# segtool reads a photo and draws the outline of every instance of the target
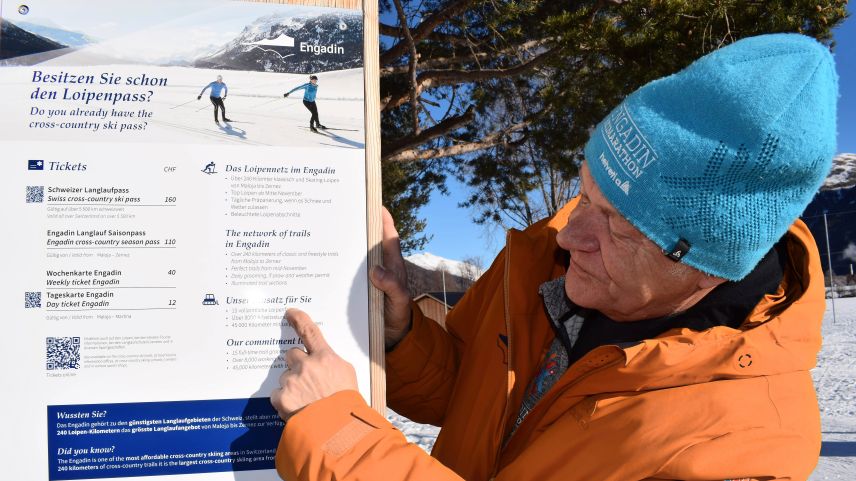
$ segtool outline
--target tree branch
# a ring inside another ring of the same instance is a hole
[[[467,9],[476,0],[456,0],[451,3],[445,8],[430,15],[411,31],[413,41],[418,42],[424,39],[430,35],[436,27],[461,13]],[[407,52],[408,46],[405,41],[399,41],[388,50],[380,55],[380,65],[387,65],[393,63]]]
[[[387,36],[399,38],[401,37],[401,28],[399,27],[383,23],[384,22],[379,22],[379,34],[383,36]]]
[[[385,110],[400,106],[408,100],[414,92],[419,96],[427,88],[501,78],[519,75],[529,72],[548,59],[558,49],[552,49],[548,51],[514,67],[503,69],[490,69],[469,71],[457,69],[451,70],[429,70],[421,72],[417,77],[417,85],[415,89],[412,88],[405,92],[401,92],[396,95],[391,95],[381,100],[381,109]]]
[[[447,33],[439,32],[432,32],[423,39],[425,39],[440,42],[445,42],[457,46],[465,46],[472,41],[465,37]],[[386,24],[379,22],[380,34],[383,36],[393,37],[397,39],[403,37],[403,30],[399,27]],[[479,46],[485,40],[480,40],[474,43]]]
[[[440,84],[470,82],[515,76],[528,72],[548,59],[557,49],[551,49],[544,53],[536,56],[525,62],[510,68],[498,69],[489,69],[466,71],[468,70],[428,70],[424,71],[419,74],[419,80],[422,82],[429,80]]]
[[[409,149],[412,149],[427,142],[457,129],[471,122],[474,118],[474,109],[471,105],[462,115],[450,117],[423,131],[415,135],[405,137],[389,143],[382,146],[382,157],[391,157]]]
[[[443,147],[420,150],[411,149],[402,151],[394,155],[383,155],[382,160],[386,162],[402,162],[431,159],[465,154],[489,148],[500,144],[506,142],[506,137],[511,134],[527,127],[533,122],[533,118],[510,126],[483,137],[480,141]]]
[[[433,58],[420,62],[418,66],[424,69],[435,69],[439,67],[451,65],[459,65],[489,58],[496,58],[529,50],[546,45],[553,38],[546,38],[544,39],[532,40],[519,44],[510,46],[498,51],[480,52],[466,55],[449,57],[439,57]],[[403,74],[407,71],[408,65],[403,64],[384,67],[380,69],[381,75]]]
[[[408,25],[405,12],[400,0],[393,0],[398,16],[400,25],[410,50],[410,56],[408,64],[408,75],[410,82],[412,115],[413,131],[417,137],[421,129],[419,119],[420,106],[419,101],[416,67],[418,59],[418,55],[415,44]]]

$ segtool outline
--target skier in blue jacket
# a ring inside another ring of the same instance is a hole
[[[298,90],[304,89],[303,105],[311,112],[310,125],[310,130],[317,133],[317,128],[326,129],[326,127],[320,123],[317,106],[315,101],[318,87],[318,77],[314,75],[310,75],[310,82],[301,85],[284,94],[286,98],[292,93]]]
[[[226,111],[224,101],[228,92],[228,88],[224,82],[222,76],[218,75],[216,81],[210,83],[202,89],[197,98],[199,101],[206,90],[211,89],[210,100],[214,106],[214,122],[219,124],[218,113],[218,109],[222,111],[222,117],[224,122],[230,122],[231,120],[226,117]]]

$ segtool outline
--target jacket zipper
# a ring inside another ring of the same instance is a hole
[[[621,359],[618,359],[596,368],[588,372],[584,373],[562,388],[562,392],[566,391],[587,378],[599,372],[615,366],[621,363]],[[505,449],[510,443],[514,436],[513,434],[502,446],[498,455],[497,456],[496,465],[493,473],[490,479],[492,481],[499,475],[499,467],[502,456],[501,456]],[[545,409],[545,405],[543,402],[539,401],[534,410],[530,412],[518,427],[515,435],[520,432],[523,427],[527,422],[531,422],[532,414],[539,409]],[[508,397],[510,398],[510,393]]]
[[[621,358],[619,358],[581,374],[574,379],[563,386],[554,394],[554,399],[562,396],[564,392],[565,392],[589,377],[607,369],[615,367],[623,362]],[[528,420],[534,419],[530,416],[539,409],[544,409],[550,407],[543,403],[544,399],[542,398],[535,407],[526,417],[517,429],[518,433]],[[614,345],[605,345],[599,347],[607,347],[607,346],[619,348]],[[506,445],[510,443],[511,438],[510,437]],[[557,385],[552,388],[558,387]],[[581,360],[585,358],[584,356]]]
[[[509,295],[511,247],[510,239],[511,237],[511,231],[506,232],[504,282],[503,286],[504,292],[504,317],[507,339],[507,360],[506,393],[505,404],[501,420],[502,424],[502,429],[500,434],[499,451],[496,456],[493,472],[489,479],[492,481],[498,476],[499,467],[501,463],[501,455],[511,438],[504,443],[502,441],[508,416],[512,391],[511,382],[511,378],[513,374],[512,333],[510,321],[510,302]],[[591,375],[619,363],[620,359],[583,374],[562,389],[566,390]],[[528,416],[523,422],[524,424],[532,417]],[[543,408],[543,404],[539,403],[536,408]],[[524,425],[522,424],[518,427],[518,431]],[[584,358],[593,353],[589,352]],[[613,346],[619,349],[619,346]]]

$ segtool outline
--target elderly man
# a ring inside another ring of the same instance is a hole
[[[826,47],[799,35],[778,34],[746,39],[707,55],[679,73],[647,84],[631,95],[596,128],[586,146],[580,195],[554,216],[521,232],[513,231],[493,265],[449,314],[446,332],[408,302],[392,220],[387,215],[384,226],[385,267],[372,270],[372,282],[386,293],[387,382],[390,406],[413,420],[443,426],[430,457],[411,444],[380,415],[370,410],[356,391],[352,367],[330,350],[307,314],[292,309],[286,314],[305,339],[308,352],[288,351],[289,366],[271,400],[287,422],[277,456],[278,473],[286,480],[656,480],[807,479],[817,460],[820,443],[819,412],[809,372],[820,345],[820,326],[825,304],[823,278],[814,239],[797,218],[825,177],[834,153],[837,82],[832,59]]]

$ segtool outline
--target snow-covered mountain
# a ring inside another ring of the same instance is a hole
[[[828,261],[826,239],[828,229],[829,246],[832,253],[831,260],[834,272],[838,275],[849,274],[850,264],[856,262],[856,154],[839,154],[833,161],[833,166],[829,175],[821,189],[804,211],[802,218],[814,236],[824,261],[824,267]]]
[[[821,188],[822,191],[853,187],[856,183],[856,154],[852,153],[844,153],[836,156],[833,162],[832,170]]]
[[[35,24],[27,22],[18,22],[17,25],[21,28],[40,36],[71,47],[81,47],[95,42],[96,40],[80,32],[71,31],[56,27]]]
[[[424,269],[432,271],[445,271],[451,274],[462,277],[467,277],[473,272],[477,278],[481,273],[476,266],[461,261],[457,261],[445,258],[426,252],[417,254],[406,257],[406,260]]]
[[[306,74],[355,68],[362,66],[363,32],[362,16],[343,12],[309,16],[305,15],[289,16],[280,13],[264,16],[249,25],[235,38],[215,53],[198,59],[194,63],[195,67]]]
[[[0,42],[0,60],[30,55],[61,49],[67,47],[65,45],[26,30],[0,17],[0,38],[2,38],[2,42]]]

